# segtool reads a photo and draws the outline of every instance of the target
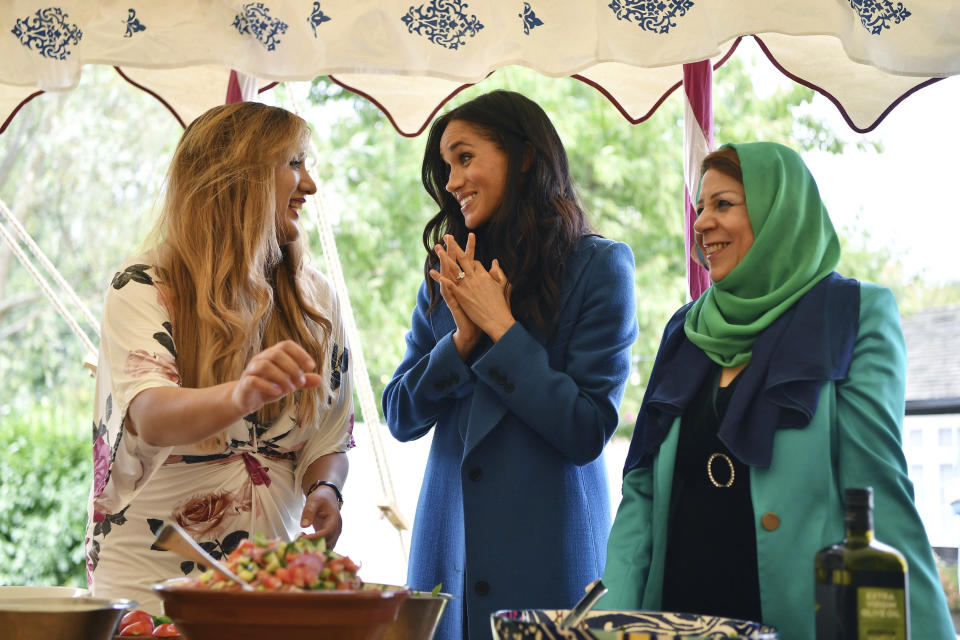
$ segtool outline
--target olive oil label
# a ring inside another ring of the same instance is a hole
[[[906,607],[903,589],[876,587],[857,587],[857,611],[858,629],[857,640],[906,640]]]

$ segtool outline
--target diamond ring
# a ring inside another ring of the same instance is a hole
[[[460,271],[457,275],[456,278],[457,280],[461,280],[465,278],[465,274],[466,275],[464,271]]]

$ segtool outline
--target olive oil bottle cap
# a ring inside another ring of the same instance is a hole
[[[848,507],[858,507],[862,508],[873,509],[873,494],[872,487],[867,487],[863,488],[849,488],[845,490],[845,505]]]

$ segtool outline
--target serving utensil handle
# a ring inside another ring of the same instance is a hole
[[[208,554],[191,536],[178,525],[174,523],[169,523],[164,525],[156,535],[155,545],[161,548],[178,554],[214,569],[241,586],[243,590],[254,591],[253,587],[247,582],[228,569],[226,565]]]
[[[597,579],[586,586],[586,594],[575,605],[563,619],[560,623],[560,628],[570,628],[578,626],[596,603],[608,590],[603,584],[601,580]]]

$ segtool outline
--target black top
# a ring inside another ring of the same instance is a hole
[[[739,461],[717,437],[718,430],[740,376],[728,387],[718,388],[720,367],[714,367],[713,375],[707,375],[682,418],[674,473],[663,589],[662,609],[666,611],[705,614],[757,621],[761,620],[755,523],[750,491],[749,467]]]

